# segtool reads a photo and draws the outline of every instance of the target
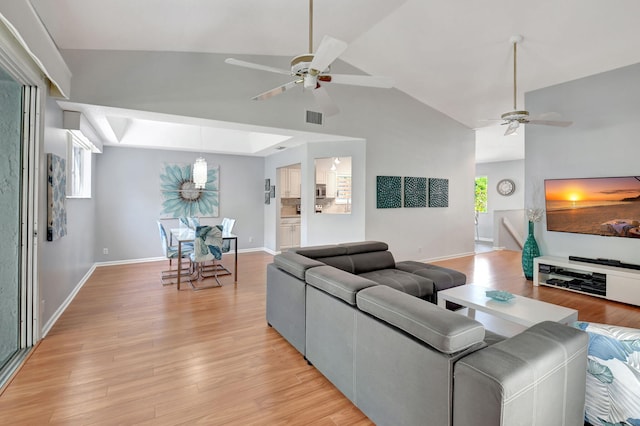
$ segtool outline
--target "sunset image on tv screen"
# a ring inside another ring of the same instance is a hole
[[[545,180],[546,219],[548,231],[566,232],[624,237],[640,238],[640,176],[628,177],[592,178],[561,179]]]

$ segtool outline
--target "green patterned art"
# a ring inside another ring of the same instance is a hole
[[[448,179],[434,178],[429,178],[429,207],[448,207]]]
[[[402,208],[402,179],[398,176],[377,176],[376,181],[376,192],[377,208]]]
[[[410,208],[415,207],[427,207],[427,179],[423,177],[404,177],[404,207]]]

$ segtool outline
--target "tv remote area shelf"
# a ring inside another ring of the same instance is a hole
[[[588,263],[570,260],[566,258],[551,256],[542,256],[534,259],[534,273],[533,282],[535,286],[541,285],[548,286],[590,295],[624,303],[640,306],[640,270],[629,269],[613,266]]]

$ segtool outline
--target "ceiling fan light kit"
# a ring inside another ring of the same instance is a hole
[[[338,113],[339,109],[331,99],[320,83],[330,83],[382,88],[391,88],[394,84],[391,79],[384,77],[361,75],[339,75],[331,74],[330,65],[349,47],[345,42],[325,35],[315,53],[313,53],[313,0],[309,0],[309,53],[296,56],[290,61],[290,70],[286,70],[239,60],[232,58],[226,58],[225,63],[233,65],[292,76],[295,80],[253,97],[252,100],[264,100],[282,93],[302,83],[303,89],[311,91],[316,102],[325,115],[333,115]]]

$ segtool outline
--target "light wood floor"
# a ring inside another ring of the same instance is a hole
[[[195,292],[160,286],[159,274],[165,262],[99,267],[0,397],[0,425],[58,425],[122,424],[159,425],[197,424],[238,424],[370,425],[369,420],[355,407],[265,322],[265,268],[273,257],[264,253],[240,254],[239,283],[234,285],[231,277],[223,278],[224,287]],[[468,274],[468,281],[578,309],[580,320],[608,323],[640,328],[640,308],[546,287],[534,287],[522,277],[518,252],[503,251],[438,262]]]

